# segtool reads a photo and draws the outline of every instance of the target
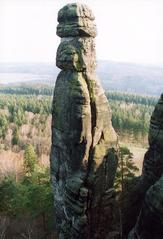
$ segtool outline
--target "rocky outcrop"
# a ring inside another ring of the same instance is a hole
[[[128,236],[128,239],[135,239],[139,238],[144,239],[162,239],[163,237],[163,174],[160,179],[152,186],[150,188],[147,192],[144,199],[141,211],[135,226]]]
[[[147,186],[151,186],[152,185],[160,178],[163,173],[163,94],[162,94],[156,106],[152,115],[150,123],[149,136],[149,149],[146,154],[144,159],[142,175],[141,180],[145,182]]]
[[[123,229],[124,237],[126,237],[128,233],[136,223],[135,228],[131,231],[136,230],[135,234],[130,233],[130,238],[137,238],[146,239],[150,238],[153,239],[157,239],[162,238],[163,234],[160,234],[160,237],[156,236],[150,237],[148,236],[155,235],[150,233],[149,227],[154,228],[153,224],[157,217],[162,212],[163,208],[160,203],[162,201],[163,203],[163,192],[160,187],[161,193],[155,194],[151,192],[160,185],[161,187],[162,179],[160,179],[163,174],[163,96],[162,94],[159,100],[152,115],[150,123],[149,136],[149,148],[144,158],[142,174],[138,181],[136,185],[131,188],[129,195],[124,195],[122,209],[123,207]],[[155,214],[153,214],[153,208],[159,206],[152,203],[156,203],[160,204],[160,209],[155,210]],[[153,215],[153,223],[151,219],[147,220],[147,214],[150,218],[150,215]],[[148,203],[150,197],[152,205]],[[161,220],[159,226],[162,223]],[[144,225],[148,224],[148,226]]]
[[[111,113],[107,99],[95,73],[96,63],[94,38],[96,35],[96,27],[94,21],[94,17],[91,11],[87,6],[79,4],[68,4],[59,11],[58,18],[57,35],[61,37],[61,42],[58,48],[56,62],[57,65],[61,70],[57,78],[54,93],[52,111],[52,136],[51,159],[51,175],[54,194],[54,200],[56,219],[56,223],[59,239],[73,239],[80,238],[84,239],[91,238],[116,238],[118,233],[117,214],[118,214],[113,185],[117,164],[117,136],[111,124]]]

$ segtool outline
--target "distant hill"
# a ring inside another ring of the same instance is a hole
[[[113,90],[125,92],[129,92],[141,94],[157,95],[157,96],[161,94],[163,91],[163,68],[158,67],[148,66],[133,64],[122,63],[118,63],[107,61],[99,61],[99,66],[97,71],[102,80],[103,87],[107,90]]]
[[[140,65],[136,64],[123,63],[107,61],[99,61],[98,64],[97,73],[101,81],[103,86],[106,91],[110,90],[115,91],[127,92],[141,94],[156,95],[160,95],[163,91],[163,68],[159,67],[149,66]],[[59,71],[56,66],[52,64],[40,63],[0,63],[0,85],[3,84],[25,83],[36,84],[36,83],[43,84],[49,84],[51,85],[55,83],[56,78]]]

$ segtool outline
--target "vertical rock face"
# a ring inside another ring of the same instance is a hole
[[[139,238],[144,239],[162,239],[163,237],[163,173],[161,177],[154,185],[150,187],[145,196],[140,213],[138,219],[134,228],[130,233],[128,239],[135,239]]]
[[[144,161],[142,174],[141,178],[142,184],[144,188],[145,197],[142,204],[142,208],[139,216],[135,226],[130,235],[129,238],[155,239],[159,239],[163,238],[163,93],[158,102],[152,115],[150,123],[149,136],[149,143],[150,147],[145,156]]]
[[[79,4],[68,4],[59,11],[58,18],[57,35],[61,37],[61,42],[58,48],[56,62],[57,65],[61,70],[57,78],[54,93],[52,111],[52,136],[51,159],[51,169],[52,181],[54,192],[54,201],[56,217],[56,223],[58,234],[60,239],[93,238],[115,238],[116,228],[114,224],[114,220],[116,215],[115,202],[115,194],[112,188],[117,164],[117,136],[111,124],[111,113],[107,99],[99,83],[95,73],[96,63],[94,38],[96,35],[96,27],[94,21],[94,17],[91,11],[87,6]]]
[[[149,183],[150,187],[153,184],[160,178],[163,173],[163,94],[162,94],[156,106],[152,115],[150,123],[149,136],[149,149],[146,154],[144,159],[142,175],[142,180]]]
[[[130,229],[134,226],[134,228],[130,234],[128,238],[155,239],[159,239],[163,238],[163,181],[163,96],[162,94],[159,100],[152,115],[150,123],[149,136],[149,148],[144,158],[142,174],[135,187],[131,191],[131,193],[127,199],[124,206],[123,211],[124,219],[123,217],[124,230],[124,234],[127,235]]]

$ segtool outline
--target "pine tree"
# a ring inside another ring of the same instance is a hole
[[[17,145],[19,141],[19,134],[17,126],[13,131],[13,135],[12,142],[13,145]]]
[[[2,136],[3,140],[5,138],[8,127],[8,123],[7,119],[5,115],[0,115],[0,139]]]
[[[26,173],[30,173],[30,174],[34,172],[35,170],[35,169],[37,162],[37,157],[33,147],[31,144],[28,144],[25,149],[24,156],[24,164]]]
[[[127,147],[120,147],[119,156],[119,161],[117,171],[116,173],[115,186],[116,189],[121,191],[123,194],[125,183],[129,181],[135,177],[136,172],[140,171],[139,170],[136,166],[133,160],[133,155]]]

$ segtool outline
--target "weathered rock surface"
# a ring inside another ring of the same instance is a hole
[[[57,27],[57,35],[63,38],[64,37],[74,37],[78,36],[82,37],[86,36],[87,37],[95,37],[96,35],[96,27],[94,21],[93,21],[95,18],[92,12],[86,5],[82,4],[77,4],[73,3],[75,4],[69,4],[65,6],[59,11],[58,16],[58,20],[59,24]]]
[[[56,63],[61,70],[56,82],[54,93],[52,112],[52,136],[51,159],[51,167],[52,183],[54,191],[54,201],[56,217],[56,223],[59,239],[73,239],[80,238],[84,239],[91,238],[116,238],[118,234],[118,229],[117,217],[118,211],[115,199],[115,193],[113,188],[113,184],[117,165],[117,136],[111,124],[111,113],[107,99],[95,74],[96,63],[94,38],[96,35],[96,28],[94,22],[94,17],[91,11],[87,6],[79,4],[68,4],[59,11],[58,18],[59,23],[57,29],[57,35],[61,37],[61,42],[58,48]]]
[[[163,198],[162,189],[161,183],[163,182],[160,178],[163,174],[163,96],[162,94],[159,100],[152,115],[150,123],[149,136],[149,149],[145,155],[144,160],[142,174],[137,183],[131,190],[130,195],[124,196],[123,215],[123,226],[124,236],[126,236],[133,226],[134,228],[130,234],[129,238],[139,238],[146,239],[150,238],[155,239],[163,238],[163,234],[161,234],[154,232],[156,229],[153,224],[163,209],[160,203]],[[152,208],[156,206],[157,203],[160,204],[160,208],[153,213]],[[160,192],[156,189],[155,194],[151,192],[159,187],[157,186],[160,185]],[[149,220],[147,219],[149,215],[153,215],[153,219],[149,218]],[[149,228],[153,229],[153,234],[151,234]],[[152,206],[150,206],[149,201],[149,197],[151,200]],[[135,229],[135,235],[132,234]],[[134,226],[137,220],[137,223],[135,227]],[[161,222],[158,224],[162,226]],[[149,236],[153,235],[153,237]]]
[[[163,174],[160,179],[152,186],[150,188],[147,192],[143,203],[141,211],[136,224],[134,228],[130,233],[128,237],[128,239],[134,239],[138,238],[145,239],[162,239],[163,237]]]
[[[158,148],[162,153],[163,149],[163,94],[162,94],[156,106],[151,118],[149,134],[149,142],[150,146],[154,146],[153,145]]]

